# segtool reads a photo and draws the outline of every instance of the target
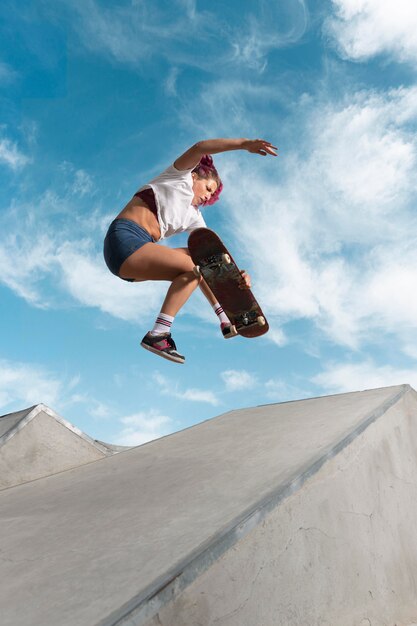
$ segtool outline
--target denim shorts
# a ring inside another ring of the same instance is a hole
[[[154,242],[153,238],[143,227],[129,219],[121,218],[116,218],[110,225],[105,238],[103,251],[106,264],[110,271],[115,275],[119,277],[120,268],[124,261],[133,253],[147,243]],[[133,283],[134,279],[123,278],[123,279]]]

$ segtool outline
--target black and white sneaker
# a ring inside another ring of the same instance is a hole
[[[158,335],[152,335],[149,331],[142,340],[141,345],[144,348],[162,357],[177,363],[185,363],[185,357],[177,352],[176,345],[170,333]]]

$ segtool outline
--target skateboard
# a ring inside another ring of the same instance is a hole
[[[188,246],[192,260],[195,264],[194,271],[195,275],[203,277],[225,312],[233,326],[232,333],[251,338],[265,334],[270,327],[258,303],[250,289],[239,287],[242,283],[242,277],[239,269],[228,250],[215,232],[206,228],[199,228],[191,232],[188,241]]]

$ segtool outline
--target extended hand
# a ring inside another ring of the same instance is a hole
[[[243,147],[251,153],[259,154],[265,156],[269,154],[273,156],[277,156],[277,152],[278,148],[274,146],[269,142],[259,139],[249,140],[245,142]]]
[[[250,289],[251,287],[251,280],[249,274],[247,274],[245,270],[240,270],[241,276],[242,277],[239,285],[241,289]]]

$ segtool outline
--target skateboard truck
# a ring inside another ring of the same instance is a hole
[[[194,266],[193,271],[194,275],[199,278],[203,275],[203,269],[213,270],[232,264],[231,259],[229,254],[225,253],[214,255],[208,257],[201,260],[199,265]]]
[[[236,326],[240,327],[241,326],[247,327],[256,324],[263,327],[266,323],[264,316],[257,315],[255,311],[248,311],[250,312],[245,312],[236,318]]]

